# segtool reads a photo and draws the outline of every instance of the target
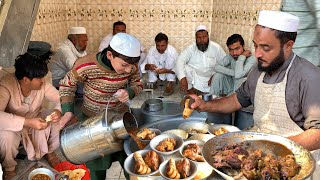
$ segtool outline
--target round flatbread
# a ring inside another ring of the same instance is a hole
[[[69,177],[69,174],[73,171],[71,170],[67,170],[59,172],[63,174],[65,175],[68,175]]]
[[[69,176],[69,180],[81,180],[83,176],[84,176],[86,171],[83,169],[75,169],[67,176]]]

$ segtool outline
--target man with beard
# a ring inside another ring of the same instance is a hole
[[[210,94],[214,94],[218,96],[230,95],[232,93],[245,81],[247,76],[253,67],[257,63],[255,56],[252,56],[250,50],[244,50],[244,41],[241,35],[237,34],[232,34],[227,40],[226,44],[229,50],[229,54],[225,56],[222,60],[218,61],[215,67],[215,74],[209,81],[210,90]]]
[[[253,40],[255,49],[255,55],[258,60],[258,66],[253,68],[247,79],[234,94],[230,96],[205,102],[195,95],[190,96],[196,100],[190,107],[200,111],[230,113],[252,104],[254,107],[254,123],[258,131],[276,134],[287,137],[311,151],[316,150],[312,152],[319,165],[320,156],[319,152],[320,146],[320,98],[319,94],[320,84],[320,69],[307,60],[300,57],[293,53],[292,48],[296,39],[298,26],[299,22],[299,18],[288,13],[277,11],[260,11],[259,16],[258,23],[255,28]],[[320,171],[318,166],[313,176],[320,178]]]
[[[226,55],[224,51],[221,46],[214,42],[209,40],[209,34],[208,36],[207,26],[201,25],[196,28],[195,38],[196,36],[196,42],[188,46],[179,56],[174,69],[177,76],[180,82],[180,88],[182,92],[190,94],[196,93],[197,94],[201,94],[208,93],[210,88],[208,85],[209,78],[215,73],[214,71],[214,67],[217,61],[221,60]]]
[[[169,44],[167,35],[162,33],[158,33],[155,38],[155,41],[156,45],[150,48],[147,56],[145,62],[140,65],[140,70],[141,68],[142,73],[148,72],[148,82],[152,83],[156,86],[158,79],[158,78],[162,81],[167,81],[167,83],[166,87],[164,91],[164,95],[172,95],[174,92],[174,84],[176,80],[176,78],[175,74],[173,70],[178,54],[176,50],[173,46]]]
[[[54,86],[58,89],[60,80],[63,79],[67,72],[71,70],[74,64],[77,59],[86,55],[87,55],[86,50],[88,38],[87,36],[86,29],[83,27],[71,27],[69,30],[67,39],[61,43],[60,44],[56,53],[53,55],[51,60],[49,64],[49,68],[52,74],[52,81]],[[77,93],[82,94],[82,86],[79,86]]]

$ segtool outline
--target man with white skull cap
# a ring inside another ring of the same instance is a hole
[[[60,81],[60,89],[62,112],[67,114],[73,122],[77,119],[74,115],[74,97],[73,95],[76,89],[76,84],[81,81],[84,85],[84,101],[81,108],[82,112],[82,120],[98,115],[99,113],[104,112],[107,107],[121,113],[129,110],[125,103],[139,94],[143,90],[143,85],[140,81],[139,72],[137,66],[140,56],[140,43],[134,36],[124,33],[117,33],[111,40],[110,45],[101,52],[90,54],[79,59],[75,63],[71,71],[66,74],[65,78]],[[108,155],[86,163],[90,170],[91,180],[98,180],[105,179],[106,171],[111,165],[113,161],[119,161],[122,166],[127,155],[123,151]]]
[[[297,29],[299,25],[299,18],[288,13],[277,11],[260,11],[259,16],[258,23],[255,27],[253,39],[255,50],[255,55],[258,61],[258,65],[250,72],[247,79],[234,94],[220,99],[216,99],[209,102],[205,102],[195,95],[190,96],[196,100],[190,107],[200,111],[230,113],[252,104],[254,107],[254,112],[253,116],[255,125],[259,131],[272,133],[287,137],[311,151],[320,149],[320,97],[318,92],[320,88],[320,69],[308,61],[296,55],[292,50],[297,34]],[[319,154],[313,151],[315,159],[319,160]]]
[[[195,35],[196,41],[190,45],[183,51],[182,51],[177,60],[174,70],[180,82],[180,89],[185,93],[191,94],[194,93],[201,94],[208,93],[210,89],[208,82],[214,73],[214,67],[217,61],[223,59],[226,54],[220,45],[214,42],[209,40],[209,35],[207,27],[204,25],[200,25],[195,28]]]
[[[54,86],[58,89],[60,80],[64,78],[64,77],[67,73],[72,67],[77,59],[87,55],[86,50],[85,52],[86,49],[88,38],[85,27],[71,27],[68,31],[68,35],[67,39],[60,43],[58,49],[54,55],[52,57],[48,66],[52,74],[52,82]],[[83,94],[82,86],[80,84],[79,87],[77,91],[77,94]]]

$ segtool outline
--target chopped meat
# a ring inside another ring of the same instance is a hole
[[[281,177],[284,179],[291,179],[293,177],[298,173],[301,168],[302,167],[298,164],[297,164],[293,155],[288,155],[285,157],[281,158],[279,162],[281,167]]]
[[[204,162],[204,159],[202,155],[201,154],[201,147],[194,143],[191,143],[187,145],[183,151],[183,156],[184,156],[192,160],[200,162]]]
[[[149,140],[153,139],[156,135],[155,132],[154,132],[147,128],[144,128],[146,129],[142,129],[144,130],[140,132],[138,134],[137,132],[137,137],[143,140]]]
[[[190,176],[191,172],[190,171],[190,163],[188,159],[184,158],[180,160],[176,165],[177,169],[180,174],[182,178],[186,178]]]
[[[149,153],[148,151],[144,158],[145,163],[153,170],[156,171],[154,170],[158,170],[159,166],[159,157],[157,153],[153,151],[149,151]]]
[[[166,139],[160,142],[156,147],[157,150],[163,152],[173,151],[176,145],[176,140],[173,138],[166,138]]]

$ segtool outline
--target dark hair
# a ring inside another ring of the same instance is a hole
[[[30,79],[31,80],[34,78],[41,78],[45,76],[48,72],[47,61],[42,60],[42,59],[37,56],[31,54],[27,52],[27,53],[18,56],[15,60],[15,75],[18,80],[20,80],[24,78],[22,77],[26,77]]]
[[[125,26],[126,29],[126,24],[125,23],[121,21],[118,21],[114,23],[113,26],[113,31],[115,28],[115,26],[121,25]]]
[[[279,39],[281,46],[282,46],[286,43],[291,40],[295,42],[297,36],[297,32],[288,32],[277,30],[267,27],[259,25],[260,26],[263,28],[268,28],[272,30],[273,31],[275,31],[275,35],[277,39]]]
[[[208,31],[206,30],[200,30],[198,31],[194,34],[197,34],[197,32],[201,32],[206,31],[208,35]]]
[[[114,57],[117,57],[122,59],[126,62],[130,64],[134,64],[139,62],[140,58],[140,56],[136,57],[129,57],[124,55],[120,53],[119,53],[113,49],[112,49],[110,45],[106,48],[106,49],[102,51],[102,54],[108,52],[106,51],[110,51]]]
[[[241,35],[237,34],[234,34],[232,35],[227,39],[226,44],[228,46],[233,44],[237,42],[240,42],[241,45],[244,46],[244,41]]]
[[[155,38],[155,42],[159,42],[165,40],[167,42],[168,42],[168,38],[166,34],[160,32],[160,33],[157,34]]]
[[[280,40],[281,46],[282,46],[286,43],[291,40],[295,42],[297,36],[297,32],[286,32],[277,30],[273,30],[275,31],[275,36],[278,37],[276,38]]]

